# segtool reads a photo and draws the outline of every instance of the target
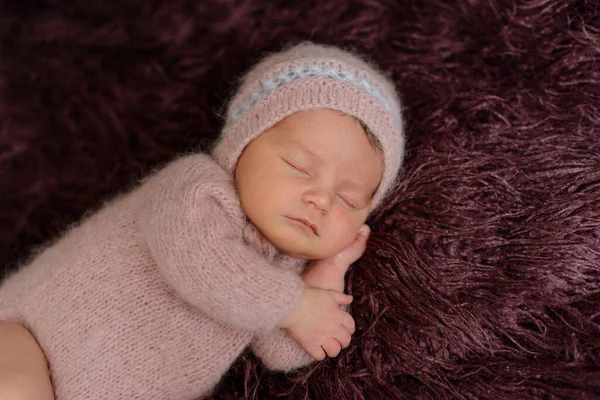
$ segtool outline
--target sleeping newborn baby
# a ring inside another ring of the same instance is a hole
[[[61,399],[194,399],[208,395],[241,352],[249,346],[268,368],[289,371],[338,353],[350,343],[355,323],[345,307],[352,299],[343,293],[343,273],[333,285],[326,268],[344,268],[360,256],[369,230],[364,221],[393,185],[403,157],[403,129],[399,101],[393,86],[384,76],[355,55],[336,48],[305,43],[265,58],[246,75],[228,109],[225,127],[211,154],[191,154],[178,158],[144,180],[137,188],[116,198],[66,232],[0,285],[0,390],[0,398]],[[311,272],[302,276],[306,262],[311,262]]]

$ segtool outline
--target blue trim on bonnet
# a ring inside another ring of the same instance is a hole
[[[285,70],[273,77],[261,81],[260,88],[253,92],[244,99],[238,108],[230,112],[228,124],[230,126],[234,123],[252,107],[270,92],[290,82],[301,79],[325,77],[340,81],[365,91],[377,100],[390,114],[399,130],[399,122],[391,111],[391,107],[389,103],[379,91],[365,80],[357,77],[351,72],[343,69],[320,65],[309,65],[307,66],[294,66]]]

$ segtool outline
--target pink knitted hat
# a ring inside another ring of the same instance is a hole
[[[256,137],[286,117],[298,111],[325,108],[335,109],[355,117],[364,123],[380,141],[383,152],[384,168],[382,179],[373,199],[371,208],[375,208],[393,185],[403,159],[404,149],[403,123],[399,100],[393,84],[372,66],[353,54],[333,47],[304,43],[262,59],[243,79],[241,86],[229,105],[222,134],[213,151],[213,155],[217,162],[229,172],[233,173],[236,163],[244,148]]]

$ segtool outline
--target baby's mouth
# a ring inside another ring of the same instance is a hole
[[[316,225],[312,223],[308,220],[303,218],[299,218],[287,217],[288,219],[299,222],[303,224],[312,230],[315,236],[319,236],[318,234],[318,230]]]

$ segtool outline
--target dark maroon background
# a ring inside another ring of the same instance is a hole
[[[305,39],[351,47],[389,71],[401,91],[407,122],[408,156],[402,184],[370,221],[373,232],[366,255],[349,273],[347,286],[356,299],[352,309],[358,328],[351,346],[341,356],[294,375],[269,374],[250,354],[243,355],[218,389],[213,399],[402,399],[600,399],[600,5],[598,1],[424,0],[289,1],[257,0],[190,1],[0,0],[0,269],[14,270],[34,248],[53,238],[107,198],[127,189],[154,167],[189,149],[204,148],[219,133],[224,107],[242,73],[265,52]]]

